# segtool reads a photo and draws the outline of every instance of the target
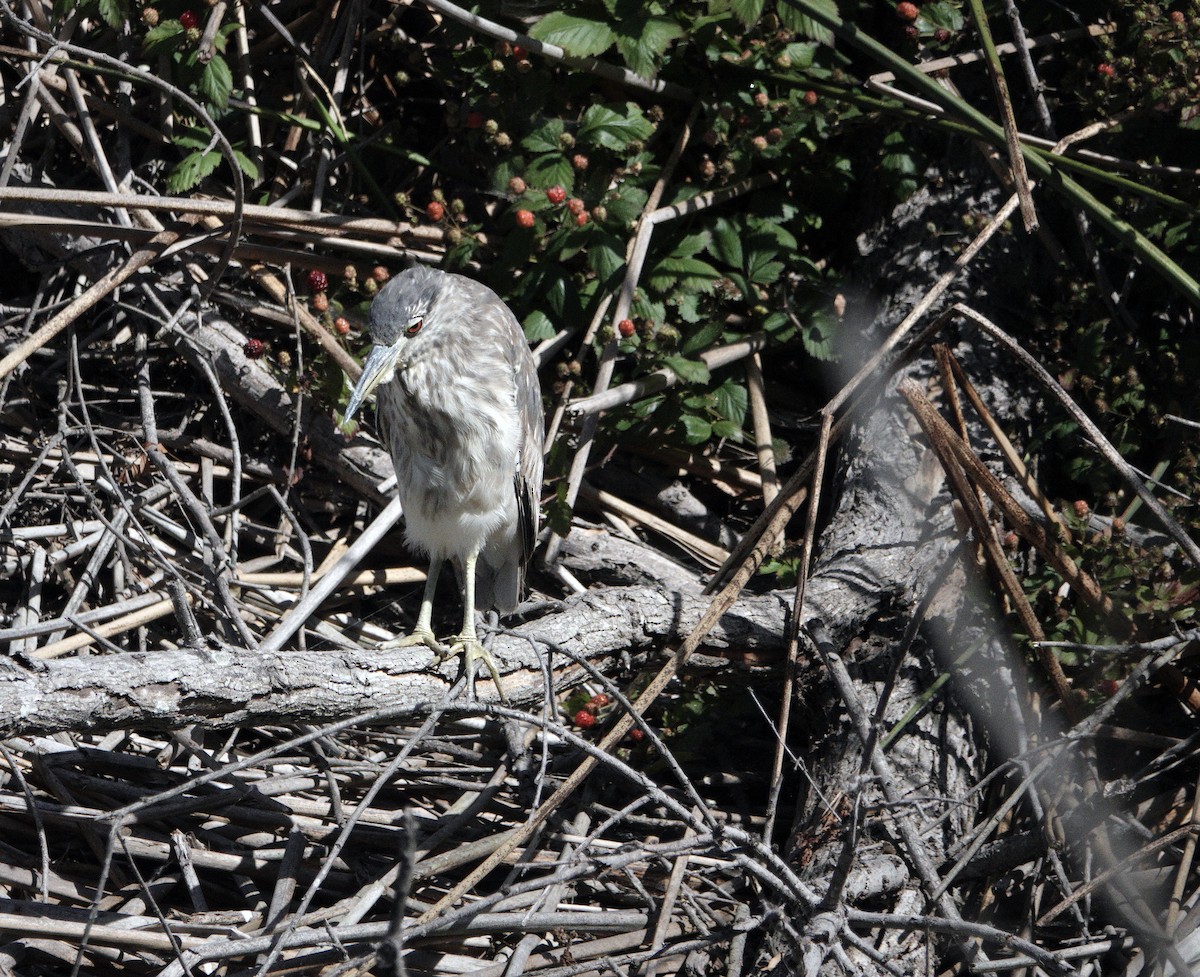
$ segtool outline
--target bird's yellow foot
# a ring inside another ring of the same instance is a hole
[[[435,636],[431,630],[423,628],[417,628],[409,635],[401,638],[393,639],[384,643],[381,647],[387,649],[421,646],[427,647],[437,656],[439,661],[451,653]]]
[[[469,690],[473,695],[476,667],[476,663],[482,661],[486,666],[495,685],[501,701],[507,704],[508,700],[503,688],[499,672],[492,656],[475,634],[459,634],[449,639],[450,643],[449,649],[438,653],[439,663],[460,653],[464,655]]]

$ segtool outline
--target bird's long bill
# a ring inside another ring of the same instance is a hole
[[[344,415],[344,421],[350,420],[378,385],[389,380],[394,373],[400,353],[400,344],[392,346],[374,345],[363,366],[363,371],[352,393]]]

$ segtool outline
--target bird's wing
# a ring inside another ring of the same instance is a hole
[[[527,563],[535,547],[540,519],[540,496],[543,475],[544,415],[535,362],[521,334],[514,367],[518,409],[522,430],[514,483],[519,515],[519,533],[522,549],[522,564]]]

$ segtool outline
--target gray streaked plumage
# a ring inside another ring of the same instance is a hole
[[[454,560],[464,587],[463,631],[451,639],[450,653],[464,649],[470,673],[475,660],[484,660],[500,688],[495,666],[474,635],[474,608],[511,612],[519,602],[525,567],[536,541],[543,457],[544,419],[535,363],[519,323],[496,293],[472,279],[418,266],[397,275],[378,292],[370,312],[373,347],[346,411],[348,420],[376,387],[379,436],[392,455],[397,477],[397,491],[406,516],[406,541],[430,555],[430,573],[416,628],[405,644],[423,643],[444,654],[430,627],[433,592],[442,561]]]

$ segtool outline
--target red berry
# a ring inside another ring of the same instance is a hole
[[[467,114],[465,121],[467,129],[480,129],[485,123],[485,117],[483,113],[478,111],[472,111]]]
[[[596,717],[585,709],[581,709],[574,715],[574,724],[583,729],[588,729],[594,727],[596,723]]]
[[[251,338],[246,341],[243,348],[243,352],[246,357],[250,359],[257,359],[263,356],[267,349],[266,343],[257,338]]]
[[[636,328],[632,320],[627,318],[620,321],[618,325],[618,330],[621,336],[625,338],[630,338],[635,334]]]
[[[556,205],[563,203],[566,197],[566,193],[563,187],[558,184],[546,190],[546,195],[549,202]]]
[[[372,277],[377,283],[382,284],[389,280],[390,276],[390,271],[384,266],[378,265],[373,267],[371,274]]]
[[[946,43],[951,37],[951,31],[946,28],[938,28],[934,33],[934,38],[937,43]]]
[[[1111,64],[1105,63],[1101,63],[1097,68],[1098,73],[1105,77],[1113,77],[1115,74],[1115,70]]]
[[[1091,512],[1090,507],[1086,500],[1078,499],[1073,504],[1073,509],[1075,516],[1081,520],[1087,519]]]
[[[586,206],[583,200],[576,198],[572,198],[567,203],[567,207],[571,214],[578,215],[584,213]]]
[[[807,106],[814,106],[818,100],[818,96],[816,92],[812,90],[809,90],[804,93],[803,100]]]
[[[902,0],[902,2],[896,3],[895,12],[900,19],[908,21],[915,21],[919,15],[919,9],[916,4],[906,0]]]
[[[1116,681],[1111,679],[1103,679],[1097,683],[1097,691],[1106,698],[1110,698],[1116,694],[1121,685]]]
[[[644,731],[641,728],[635,727],[629,730],[628,738],[635,743],[639,743],[644,739],[645,735]]]
[[[522,60],[526,58],[528,53],[525,48],[519,45],[513,45],[511,51],[513,56],[519,60]]]
[[[526,182],[519,176],[515,176],[510,178],[507,185],[509,192],[515,195],[523,194],[527,188]]]
[[[327,277],[325,273],[319,270],[313,269],[308,272],[307,279],[310,290],[316,293],[324,292],[328,286]]]
[[[1179,10],[1175,10],[1170,13],[1170,19],[1174,25],[1183,25],[1185,21],[1185,14]]]
[[[182,12],[179,17],[180,26],[187,30],[191,30],[196,29],[199,25],[199,19],[196,13],[190,9]]]
[[[440,221],[443,217],[445,212],[445,208],[443,204],[437,201],[431,201],[426,208],[427,216],[434,221]]]
[[[599,708],[606,706],[610,703],[611,699],[606,693],[599,693],[592,696],[590,702]]]
[[[588,215],[586,212],[578,213],[575,218],[576,225],[580,227],[585,226],[588,222]]]
[[[519,227],[528,229],[533,227],[535,222],[535,218],[533,213],[526,209],[521,209],[516,212],[516,221]]]
[[[350,332],[350,323],[345,317],[337,317],[334,322],[334,327],[338,334],[345,336]]]

